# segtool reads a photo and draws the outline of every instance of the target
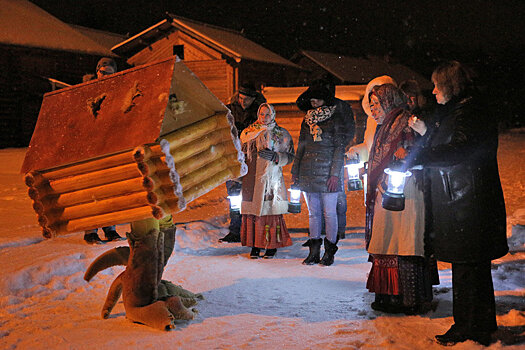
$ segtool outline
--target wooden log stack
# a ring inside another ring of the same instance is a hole
[[[118,153],[55,168],[29,172],[25,177],[25,182],[44,236],[48,238],[56,235],[140,220],[152,217],[159,219],[169,214],[180,212],[186,208],[186,204],[206,193],[227,180],[239,177],[246,173],[246,166],[230,121],[225,113],[219,113],[160,137],[159,143],[144,145]]]

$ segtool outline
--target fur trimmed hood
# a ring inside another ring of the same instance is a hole
[[[387,83],[395,85],[397,88],[397,84],[394,79],[389,76],[385,75],[374,78],[367,85],[365,91],[362,102],[362,107],[364,111],[367,115],[369,117],[371,117],[371,112],[369,104],[368,96],[373,88],[380,85],[387,84]]]

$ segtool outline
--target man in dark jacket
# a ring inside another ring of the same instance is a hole
[[[335,84],[327,79],[323,79],[314,81],[311,86],[316,87],[321,86],[327,88],[337,109],[339,110],[343,117],[343,123],[345,138],[344,144],[347,148],[352,140],[353,140],[355,132],[355,121],[353,112],[351,106],[343,100],[335,97]],[[338,239],[345,239],[346,224],[347,202],[344,181],[341,181],[342,188],[338,195],[336,211],[337,209],[338,227]],[[311,106],[309,93],[305,92],[299,96],[296,102],[299,109],[306,113],[306,112],[313,107]],[[340,176],[340,179],[344,179],[344,167]]]
[[[113,74],[117,72],[117,66],[115,61],[111,58],[107,57],[103,57],[98,61],[96,69],[96,78],[94,75],[88,74],[83,77],[83,82],[85,82],[94,79],[99,79],[107,75]],[[123,240],[124,238],[117,233],[115,224],[110,226],[102,227],[105,236],[108,241]],[[98,229],[85,230],[84,238],[85,242],[89,244],[102,244],[103,242],[99,237],[97,233]]]
[[[452,263],[453,305],[454,325],[444,334],[436,336],[437,342],[443,345],[453,345],[470,339],[487,346],[491,343],[491,334],[497,330],[494,293],[491,272],[491,260],[501,257],[507,253],[505,204],[499,177],[497,158],[497,124],[483,106],[483,101],[472,87],[471,72],[458,62],[452,61],[439,66],[431,76],[435,86],[433,92],[440,106],[433,120],[426,123],[413,118],[408,124],[426,139],[425,147],[418,151],[420,162],[425,166],[426,192],[425,205],[430,206],[431,233],[431,243],[436,259]]]
[[[257,113],[260,105],[266,101],[265,97],[259,92],[255,88],[252,84],[242,84],[238,91],[231,99],[231,103],[226,106],[231,110],[236,125],[237,130],[239,136],[243,130],[257,120]],[[230,218],[229,233],[224,237],[218,240],[222,242],[240,242],[241,214],[237,211],[230,211]],[[240,178],[235,180],[231,180],[226,182],[228,196],[233,196],[240,195],[242,187],[242,182]]]

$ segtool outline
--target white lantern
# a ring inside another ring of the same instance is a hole
[[[226,197],[229,199],[230,203],[230,211],[240,213],[241,206],[242,200],[242,194],[237,194],[239,195],[233,195]]]
[[[360,169],[364,167],[364,163],[359,161],[358,156],[357,158],[349,159],[344,167],[347,169],[348,177],[348,190],[350,191],[363,190],[363,184],[360,178]]]
[[[293,184],[289,190],[290,194],[290,199],[288,207],[288,212],[291,213],[300,213],[301,211],[301,201],[300,203],[301,195],[301,190],[296,187]]]
[[[393,211],[400,211],[404,210],[405,205],[404,188],[407,178],[413,174],[409,170],[404,171],[397,167],[393,168],[387,168],[383,171],[388,175],[387,180],[387,185],[388,187],[385,193],[383,193],[382,200],[382,204],[383,208]]]

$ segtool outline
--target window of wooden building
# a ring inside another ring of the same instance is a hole
[[[179,57],[179,59],[184,60],[184,45],[173,45],[173,55],[175,55]]]

